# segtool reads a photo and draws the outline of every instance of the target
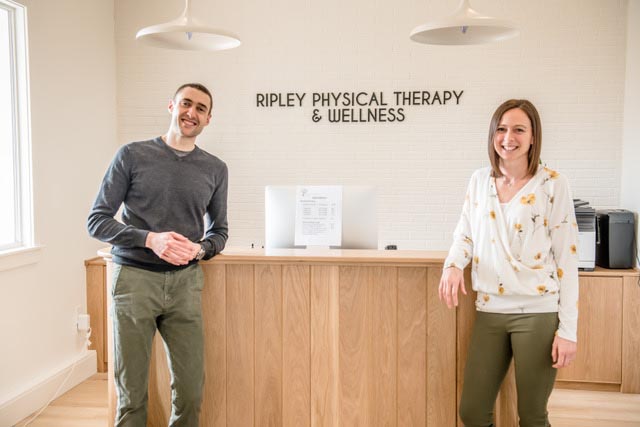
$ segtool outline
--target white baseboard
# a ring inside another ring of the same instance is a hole
[[[11,426],[42,408],[52,397],[56,398],[93,375],[97,372],[97,363],[95,350],[89,350],[74,362],[52,374],[47,378],[19,395],[7,401],[0,404],[0,426]],[[73,372],[55,397],[54,395],[73,367]]]

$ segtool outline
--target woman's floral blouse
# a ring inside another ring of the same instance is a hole
[[[558,336],[573,341],[577,341],[578,295],[578,281],[577,226],[570,189],[566,178],[560,174],[547,168],[540,167],[534,177],[507,203],[501,204],[497,196],[495,180],[491,175],[491,167],[478,170],[472,175],[460,219],[454,233],[454,240],[445,263],[445,267],[454,266],[463,269],[472,261],[472,278],[473,288],[478,294],[476,306],[479,311],[498,313],[528,313],[559,312]]]

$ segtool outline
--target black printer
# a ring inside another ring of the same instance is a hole
[[[596,210],[596,264],[601,267],[615,269],[633,268],[635,236],[635,222],[633,212],[622,209],[609,209],[605,210]]]

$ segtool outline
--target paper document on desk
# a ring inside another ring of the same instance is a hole
[[[341,246],[342,234],[342,186],[297,186],[296,193],[295,236],[295,245],[318,246]]]

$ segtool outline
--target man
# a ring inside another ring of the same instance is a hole
[[[114,264],[112,288],[112,300],[114,335],[114,369],[117,400],[116,426],[146,427],[148,371],[153,337],[157,328],[167,347],[172,381],[172,410],[170,426],[198,426],[204,373],[201,304],[203,276],[198,260],[211,258],[224,248],[228,236],[227,215],[227,195],[228,173],[226,163],[196,146],[196,138],[211,120],[212,97],[208,89],[201,84],[189,83],[179,87],[168,106],[172,121],[166,134],[151,140],[131,143],[120,148],[107,171],[88,219],[88,229],[91,236],[113,245],[112,252]],[[113,218],[123,203],[122,223]]]

